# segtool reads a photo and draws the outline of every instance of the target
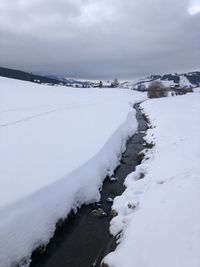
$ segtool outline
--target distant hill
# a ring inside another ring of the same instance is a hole
[[[44,76],[38,75],[31,73],[18,70],[14,69],[4,68],[5,67],[0,67],[0,76],[9,78],[21,80],[33,82],[42,83],[56,84],[60,84],[61,82],[61,81],[55,78],[52,78]]]
[[[153,75],[136,79],[130,82],[124,82],[122,85],[122,87],[127,88],[136,88],[140,85],[145,85],[147,88],[149,84],[149,83],[153,81],[158,80],[162,82],[165,86],[170,87],[181,87],[179,88],[186,87],[196,87],[200,86],[200,72],[198,71],[194,72],[192,72],[180,74],[175,73],[175,74],[154,75]]]
[[[200,71],[195,72],[190,72],[181,74],[173,73],[175,74],[154,75],[138,78],[131,81],[120,83],[120,88],[133,88],[137,89],[139,85],[145,85],[145,87],[148,87],[149,83],[156,80],[162,81],[163,84],[168,87],[174,87],[178,88],[189,87],[200,87]],[[47,76],[39,75],[19,70],[0,67],[0,76],[10,78],[27,81],[40,83],[57,84],[61,84],[66,86],[79,87],[94,87],[98,86],[99,82],[95,81],[76,79],[66,77],[62,76],[46,75]],[[105,80],[104,83],[108,88],[110,84]]]
[[[9,78],[27,81],[39,83],[52,84],[60,84],[68,86],[79,87],[92,87],[96,84],[93,82],[87,81],[83,81],[75,79],[67,78],[62,76],[48,75],[40,75],[23,71],[19,70],[0,67],[0,76]]]
[[[45,77],[54,78],[64,83],[65,85],[75,87],[93,87],[98,84],[99,84],[99,80],[97,83],[97,81],[85,80],[70,78],[62,76],[58,76],[48,75]]]

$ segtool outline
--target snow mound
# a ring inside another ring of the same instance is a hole
[[[200,267],[200,256],[199,252],[200,242],[200,216],[198,203],[200,202],[200,143],[199,139],[200,133],[200,97],[199,93],[194,93],[172,98],[166,98],[154,100],[148,100],[141,105],[144,111],[149,117],[153,128],[149,129],[145,140],[150,143],[155,143],[154,148],[143,151],[145,156],[141,164],[137,167],[135,172],[131,173],[126,179],[125,184],[127,188],[121,196],[114,199],[113,209],[118,212],[118,216],[112,220],[110,228],[111,232],[115,235],[120,234],[119,244],[116,250],[108,255],[104,261],[111,267],[131,267],[135,266],[140,267],[167,267],[171,266],[182,267]]]
[[[137,94],[129,90],[95,89],[73,89],[60,86],[53,87],[3,78],[0,78],[0,93],[1,105],[0,110],[1,114],[0,121],[0,181],[1,185],[0,190],[0,267],[8,267],[15,263],[28,264],[31,252],[42,244],[47,244],[55,230],[55,225],[58,219],[67,217],[71,209],[75,211],[84,203],[90,203],[99,200],[100,196],[99,189],[108,172],[111,175],[118,164],[122,153],[125,149],[126,140],[137,131],[137,122],[135,116],[135,112],[132,108],[133,104],[146,98],[145,94]]]

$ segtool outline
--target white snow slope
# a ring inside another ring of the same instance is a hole
[[[125,149],[125,144],[128,137],[134,134],[137,129],[137,122],[131,105],[146,98],[144,94],[137,94],[133,91],[116,89],[75,89],[63,87],[53,87],[15,80],[0,78],[0,185],[0,267],[7,267],[15,263],[24,264],[31,255],[31,251],[41,244],[46,244],[54,233],[57,220],[67,216],[71,209],[75,210],[82,204],[99,200],[99,190],[106,175],[110,175],[119,163],[120,155]]]
[[[192,93],[184,96],[176,97],[171,97],[154,100],[148,100],[141,105],[145,113],[148,114],[153,128],[148,130],[146,140],[150,143],[156,143],[153,148],[145,151],[145,158],[135,171],[128,176],[125,183],[127,188],[122,196],[115,198],[113,209],[118,210],[118,216],[112,220],[110,229],[113,234],[116,234],[123,230],[121,235],[120,242],[115,252],[108,255],[105,260],[110,267],[200,267],[200,255],[199,251],[200,245],[200,156],[200,93]]]

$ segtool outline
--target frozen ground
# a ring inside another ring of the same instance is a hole
[[[185,96],[164,98],[156,100],[149,100],[143,103],[142,107],[144,111],[149,117],[153,128],[148,130],[146,137],[147,143],[156,143],[152,149],[144,151],[145,157],[142,163],[137,167],[136,171],[130,174],[126,179],[125,183],[127,188],[122,196],[116,198],[114,202],[113,209],[117,210],[118,216],[112,220],[110,229],[112,233],[116,235],[123,229],[123,233],[120,237],[120,243],[115,251],[107,256],[105,260],[111,267],[182,267],[200,267],[200,211],[199,207],[200,199],[200,99],[200,93],[192,93]]]
[[[132,108],[133,104],[144,99],[146,95],[128,90],[112,89],[75,89],[63,87],[52,87],[4,78],[0,78],[0,115],[0,185],[0,267],[9,267],[11,263],[24,262],[30,257],[31,251],[41,244],[47,243],[54,232],[56,221],[60,218],[65,217],[72,209],[76,210],[81,204],[91,202],[99,199],[99,190],[106,175],[110,175],[119,163],[120,155],[124,151],[127,138],[135,133],[137,129],[137,122],[135,116],[135,112]]]

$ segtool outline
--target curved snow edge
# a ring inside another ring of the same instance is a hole
[[[142,164],[146,172],[143,179],[136,181],[129,176],[126,181],[128,188],[124,197],[124,206],[119,206],[120,215],[124,216],[124,228],[120,243],[115,251],[107,256],[106,260],[107,266],[114,267],[131,267],[135,266],[139,267],[144,266],[153,267],[158,266],[167,267],[171,266],[182,267],[200,267],[200,256],[199,252],[200,242],[200,217],[199,210],[200,196],[199,192],[200,184],[200,167],[199,163],[200,159],[200,143],[199,141],[200,129],[199,117],[200,118],[199,94],[194,93],[182,96],[154,99],[143,102],[141,106],[149,114],[152,124],[157,126],[148,130],[146,138],[153,141],[155,138],[155,145],[151,151],[150,158],[146,162],[147,168]],[[132,201],[128,208],[125,201]],[[116,228],[120,229],[120,225]]]
[[[103,181],[108,174],[111,175],[119,164],[121,154],[125,151],[127,139],[133,135],[137,129],[137,121],[135,115],[135,109],[127,115],[126,120],[109,139],[101,150],[91,159],[74,172],[55,183],[46,187],[24,199],[3,208],[0,211],[1,216],[0,227],[0,240],[1,246],[0,263],[1,267],[16,266],[28,266],[30,262],[30,258],[33,251],[41,245],[46,245],[55,232],[56,224],[59,219],[67,217],[71,210],[76,210],[83,204],[91,203],[100,200],[100,195],[99,188],[101,188]]]
[[[115,197],[112,207],[112,211],[113,209],[117,215],[111,220],[110,225],[110,233],[117,238],[117,246],[116,250],[110,253],[104,258],[102,262],[102,266],[115,267],[113,263],[113,257],[115,257],[115,252],[120,248],[120,244],[123,240],[123,235],[125,234],[129,224],[133,219],[134,214],[139,209],[140,201],[148,186],[148,181],[146,181],[145,176],[150,163],[153,159],[154,153],[155,139],[152,130],[154,126],[153,126],[149,116],[140,106],[140,109],[147,123],[148,128],[143,139],[145,148],[140,152],[138,156],[142,159],[141,164],[137,165],[135,170],[126,176],[124,184],[126,188],[122,195]]]

